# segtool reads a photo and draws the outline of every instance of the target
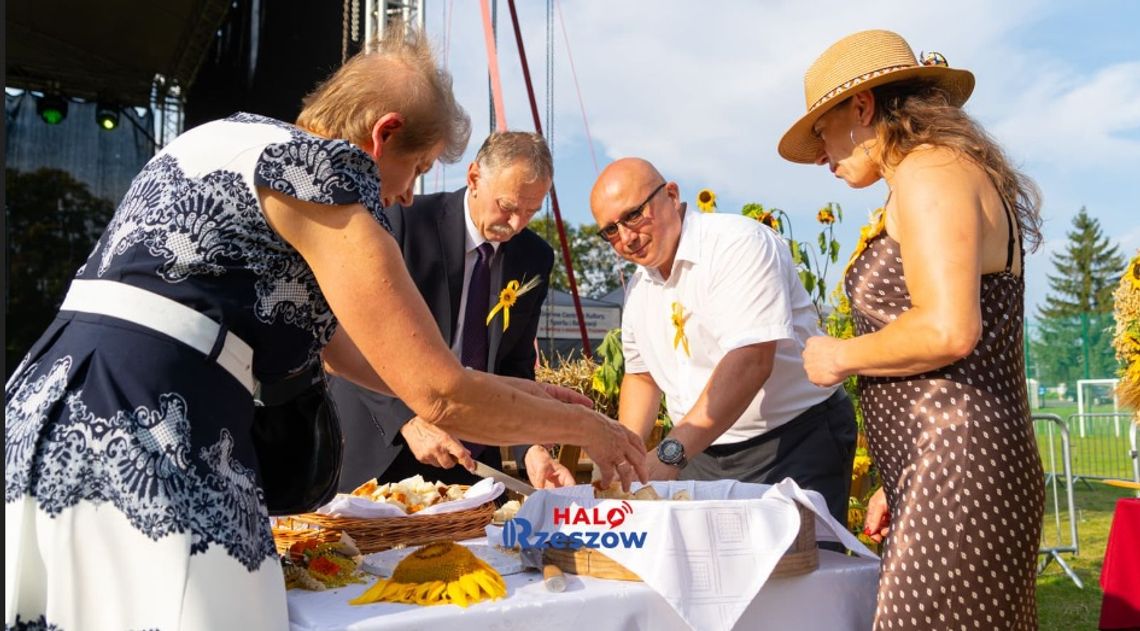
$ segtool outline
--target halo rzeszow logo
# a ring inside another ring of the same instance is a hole
[[[537,548],[544,547],[567,549],[592,548],[643,548],[647,531],[621,531],[615,530],[625,522],[627,516],[633,513],[632,506],[625,500],[619,505],[608,509],[576,507],[554,507],[552,515],[554,526],[586,526],[592,529],[547,532],[535,529],[529,520],[515,517],[504,524],[502,536],[503,547]],[[603,526],[609,526],[607,531],[596,530]]]

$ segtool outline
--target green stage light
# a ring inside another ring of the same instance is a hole
[[[98,103],[95,114],[96,121],[100,128],[106,131],[111,131],[117,128],[119,121],[119,108],[102,103]]]
[[[66,118],[68,110],[68,103],[65,99],[58,95],[51,94],[45,95],[37,99],[36,106],[37,113],[45,123],[52,125],[56,125]]]

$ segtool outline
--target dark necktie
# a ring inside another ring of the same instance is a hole
[[[476,249],[477,256],[469,283],[463,324],[460,354],[461,363],[466,367],[481,371],[487,371],[488,349],[488,327],[486,323],[486,317],[489,311],[490,277],[491,260],[494,250],[491,243],[485,242]],[[486,446],[464,441],[473,458],[478,457]]]
[[[489,311],[490,277],[490,267],[493,248],[490,242],[485,242],[476,249],[477,256],[469,283],[462,333],[460,359],[463,366],[486,372],[487,366],[488,343],[486,317]]]

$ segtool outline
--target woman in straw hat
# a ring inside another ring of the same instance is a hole
[[[865,527],[872,539],[887,539],[876,618],[876,629],[1036,629],[1035,564],[1043,512],[1043,474],[1029,418],[1022,350],[1023,293],[1022,260],[1023,244],[1039,242],[1039,196],[1033,183],[1011,166],[1001,149],[961,108],[975,85],[971,72],[950,68],[942,54],[930,53],[920,62],[898,34],[879,30],[852,34],[830,47],[812,64],[805,76],[807,112],[781,139],[778,152],[789,161],[824,165],[850,186],[862,189],[884,178],[890,193],[856,251],[844,277],[858,336],[848,340],[810,338],[803,353],[807,374],[818,385],[829,385],[858,374],[870,448],[883,476],[883,487],[870,501]]]

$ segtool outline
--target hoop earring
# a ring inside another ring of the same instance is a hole
[[[849,137],[852,143],[853,147],[858,146],[858,142],[857,144],[854,137],[854,130],[852,129],[849,134]],[[869,159],[871,158],[869,151],[865,143],[861,147],[866,157]]]

